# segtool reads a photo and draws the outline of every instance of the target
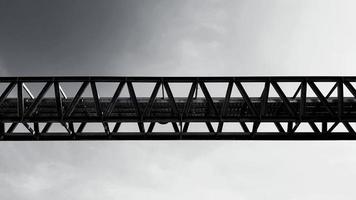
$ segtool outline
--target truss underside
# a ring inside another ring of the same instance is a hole
[[[82,140],[147,139],[258,139],[271,140],[288,139],[292,140],[321,139],[356,139],[356,90],[354,86],[356,77],[19,77],[0,77],[2,88],[0,99],[0,140]],[[135,129],[122,128],[124,124],[134,124]],[[191,128],[195,124],[200,124],[198,129]],[[140,90],[144,91],[144,95],[138,94]],[[104,87],[98,87],[103,84],[108,84]],[[186,87],[176,87],[182,84]],[[112,92],[107,92],[112,86]]]

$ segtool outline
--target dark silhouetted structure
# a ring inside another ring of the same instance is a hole
[[[1,140],[74,140],[155,139],[271,139],[275,140],[284,139],[356,139],[356,135],[353,125],[356,120],[356,91],[353,85],[356,77],[1,77],[0,82],[4,87],[0,99],[0,134]],[[98,93],[106,92],[98,90],[97,84],[111,84],[115,86],[112,96],[99,97]],[[259,95],[250,95],[245,86],[251,83],[263,84],[260,92],[255,90]],[[139,132],[120,131],[120,125],[128,122],[137,124]],[[156,124],[172,124],[172,132],[159,132],[154,129]],[[177,96],[172,89],[172,84],[184,84],[189,86],[184,89],[179,89],[184,95]],[[189,126],[193,123],[204,123],[204,128],[197,132],[190,132]],[[141,97],[137,96],[136,83],[141,83],[140,90],[149,91],[149,95]],[[240,131],[232,129],[224,129],[224,123],[234,123],[240,126]],[[86,131],[85,127],[92,123],[100,124],[97,130]],[[333,84],[327,93],[323,93],[320,84]],[[60,124],[64,131],[50,131],[54,123]],[[78,90],[70,86],[65,90],[61,87],[66,83],[79,84]],[[262,124],[272,125],[277,132],[260,128]],[[286,83],[297,84],[296,89],[280,87]],[[224,90],[224,96],[214,96],[214,90]],[[28,86],[37,84],[37,96]],[[127,86],[128,95],[124,96],[121,91]],[[19,123],[24,127],[24,131],[17,131]],[[232,96],[232,90],[238,91],[238,96]],[[335,131],[340,125],[345,131]],[[219,87],[213,84],[221,84],[226,86]],[[82,96],[89,90],[89,96]],[[308,126],[301,129],[301,124]],[[275,96],[270,95],[273,89]],[[345,96],[346,90],[349,96]],[[286,94],[292,91],[291,95]],[[198,96],[198,87],[200,92]]]

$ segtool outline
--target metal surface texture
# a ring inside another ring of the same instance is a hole
[[[166,139],[223,139],[276,140],[321,140],[356,139],[356,90],[354,86],[356,82],[356,77],[279,77],[274,77],[0,77],[1,92],[0,97],[0,140],[94,140],[137,139],[141,140]],[[136,131],[121,126],[125,124],[134,124]],[[190,127],[195,124],[199,124],[199,128],[195,131]],[[232,125],[236,128],[226,128],[227,124]]]

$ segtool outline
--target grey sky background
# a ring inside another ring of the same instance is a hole
[[[106,0],[102,1],[88,0],[63,0],[59,1],[33,0],[0,0],[0,64],[3,74],[13,75],[167,75],[350,75],[356,71],[353,66],[356,61],[354,13],[355,2],[345,0],[340,1],[320,0],[270,0],[266,1],[248,0],[225,1],[221,0],[187,0],[175,1],[153,0],[149,1],[139,0]]]
[[[48,1],[44,0],[0,0],[0,76],[78,75],[184,76],[223,75],[237,76],[246,75],[355,75],[356,49],[355,2],[344,0],[258,0],[238,0],[234,1],[212,0],[183,0],[177,1],[155,0],[147,1],[73,0]],[[271,199],[306,200],[325,199],[354,199],[356,195],[352,186],[355,179],[356,147],[354,142],[200,142],[1,142],[0,147],[0,199],[144,199]]]

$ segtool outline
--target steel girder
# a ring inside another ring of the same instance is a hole
[[[356,82],[356,77],[333,77],[328,77],[0,77],[0,84],[4,85],[0,98],[0,140],[75,140],[146,139],[292,139],[356,139],[356,90],[352,83]],[[138,131],[132,132],[120,129],[123,123],[133,123],[137,125]],[[115,87],[111,95],[105,94],[106,86],[100,89],[97,85],[110,83]],[[172,84],[184,84],[189,86],[177,91],[186,95],[178,95],[172,89]],[[170,124],[172,131],[160,132],[156,125]],[[253,94],[248,90],[246,84],[255,83],[262,85],[261,89],[253,88]],[[239,129],[227,129],[223,127],[226,123],[239,124]],[[191,131],[190,126],[195,123],[205,124],[197,131]],[[137,96],[137,83],[142,84],[140,89],[146,92],[144,96]],[[62,88],[66,83],[79,84],[78,89],[70,86]],[[285,83],[297,85],[296,89],[281,86]],[[324,93],[321,84],[329,84],[330,88]],[[60,124],[64,131],[52,127],[53,124]],[[88,124],[96,124],[95,129],[87,130]],[[271,124],[274,128],[262,128],[264,124]],[[224,85],[208,87],[209,83]],[[125,87],[128,95],[122,95]],[[19,131],[18,125],[24,127]],[[232,94],[235,89],[238,95]],[[218,90],[221,96],[215,95]],[[37,87],[29,86],[37,83]],[[105,97],[101,97],[100,93],[104,93]]]

